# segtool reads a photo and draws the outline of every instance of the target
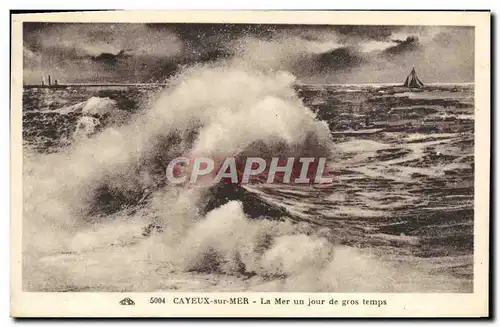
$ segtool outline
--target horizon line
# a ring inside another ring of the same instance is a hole
[[[167,85],[170,83],[164,82],[140,83],[102,83],[98,82],[96,83],[65,83],[67,84],[60,83],[56,85],[52,84],[53,85],[27,84],[23,84],[23,87],[40,87],[49,88],[53,87],[84,86],[127,86],[150,85]],[[296,82],[295,85],[326,86],[350,86],[350,85],[354,86],[358,85],[362,86],[364,85],[368,86],[373,85],[379,85],[396,86],[404,84],[400,82],[384,82],[362,83],[308,83]],[[469,84],[473,84],[476,82],[432,82],[426,83],[423,85],[446,85]]]

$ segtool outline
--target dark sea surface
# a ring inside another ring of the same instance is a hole
[[[100,87],[25,88],[23,94],[23,136],[25,152],[25,226],[26,234],[35,236],[25,246],[25,287],[32,290],[185,290],[253,290],[360,291],[471,292],[473,276],[474,178],[474,86],[470,84],[440,84],[413,90],[389,85],[295,85],[294,90],[304,105],[329,125],[332,142],[328,174],[334,181],[326,185],[261,184],[245,186],[242,192],[250,196],[235,196],[243,205],[243,210],[261,205],[273,208],[286,216],[282,224],[270,219],[219,220],[232,235],[226,246],[204,236],[196,238],[200,230],[191,231],[188,247],[202,239],[196,254],[179,252],[179,258],[162,261],[168,254],[151,243],[173,238],[173,232],[156,221],[160,215],[148,207],[150,191],[138,190],[122,181],[89,192],[94,198],[112,205],[83,213],[79,208],[80,220],[51,219],[61,213],[40,211],[41,196],[32,196],[43,186],[55,181],[49,168],[52,157],[62,167],[87,165],[70,151],[110,129],[119,130],[155,102],[163,87],[151,85]],[[37,214],[54,235],[63,234],[66,241],[43,250],[36,243],[39,238]],[[199,228],[224,237],[225,229],[219,230],[214,218],[216,210],[207,213],[207,225]],[[140,259],[129,259],[128,252],[147,253]],[[260,239],[271,250],[257,250]],[[107,149],[93,147],[96,157]],[[203,246],[212,249],[207,253],[198,253]],[[216,266],[207,265],[206,260],[218,261]],[[279,254],[278,245],[290,254]],[[258,235],[248,242],[246,234]],[[149,253],[145,244],[157,249]],[[88,219],[90,212],[100,219]],[[310,272],[304,266],[314,267],[315,273]],[[225,210],[239,210],[226,205]],[[331,250],[336,261],[330,261]],[[70,205],[63,210],[73,211]]]

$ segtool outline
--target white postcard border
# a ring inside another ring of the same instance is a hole
[[[423,12],[393,11],[389,12],[373,11],[215,11],[110,11],[106,12],[92,12],[21,14],[12,16],[11,98],[11,218],[10,222],[11,248],[11,316],[22,317],[476,317],[488,315],[489,259],[490,115],[490,12]],[[474,292],[465,294],[439,293],[414,293],[410,294],[390,293],[240,293],[236,292],[226,293],[211,292],[195,293],[173,292],[129,293],[102,293],[98,292],[52,293],[23,292],[21,287],[22,211],[22,105],[22,21],[81,22],[174,22],[308,24],[393,25],[426,25],[475,26],[475,161],[474,256]],[[260,305],[261,298],[274,299],[333,299],[379,299],[388,301],[383,307],[328,305],[311,307],[290,305]],[[250,305],[235,304],[215,305],[185,305],[173,303],[174,297],[195,296],[223,299],[246,297],[251,301]],[[166,297],[167,303],[162,305],[149,304],[150,297]],[[124,306],[117,303],[126,296],[132,298],[136,305]]]

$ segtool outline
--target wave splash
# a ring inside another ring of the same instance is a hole
[[[416,270],[405,267],[405,273],[355,249],[338,246],[329,241],[328,230],[321,230],[305,223],[293,223],[284,217],[277,220],[249,219],[241,201],[229,201],[204,213],[203,205],[211,195],[210,188],[192,188],[169,185],[163,173],[170,159],[183,155],[190,157],[258,156],[269,157],[277,153],[286,156],[331,156],[333,147],[327,124],[316,119],[315,114],[302,104],[293,89],[294,77],[284,72],[264,73],[238,67],[204,67],[191,68],[172,79],[169,87],[157,95],[151,106],[145,108],[120,127],[109,127],[90,137],[80,139],[69,148],[56,153],[40,155],[25,152],[24,175],[24,262],[25,276],[36,289],[47,285],[49,277],[35,277],[37,266],[42,259],[63,253],[87,255],[105,265],[111,262],[133,264],[135,276],[159,266],[169,266],[169,273],[207,273],[217,276],[237,276],[246,280],[245,289],[265,285],[269,290],[318,291],[361,291],[422,290],[429,282]],[[117,245],[136,249],[122,254],[127,259],[115,262],[112,257],[92,256],[92,253],[105,253]],[[75,285],[90,277],[81,275],[83,270],[71,271],[70,264],[63,273]],[[141,227],[153,221],[163,232],[148,237],[141,236]],[[460,287],[440,280],[440,288]],[[105,281],[107,272],[104,268],[96,272]],[[158,288],[162,275],[150,287]]]

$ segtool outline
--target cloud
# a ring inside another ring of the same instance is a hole
[[[342,75],[349,72],[355,67],[361,66],[365,61],[365,59],[361,53],[354,47],[340,47],[321,53],[312,53],[302,57],[293,63],[291,71],[296,74],[303,77],[322,76],[329,76]]]
[[[26,83],[37,83],[42,75],[50,72],[57,75],[61,82],[145,82],[162,80],[176,73],[183,67],[199,63],[210,63],[228,61],[264,70],[284,70],[292,72],[300,81],[307,82],[361,83],[394,82],[404,78],[412,66],[416,66],[423,81],[469,81],[473,80],[474,54],[474,29],[469,27],[409,26],[353,26],[232,24],[129,24],[107,23],[90,24],[42,23],[24,23],[24,78]]]
[[[115,54],[104,52],[102,53],[97,56],[91,56],[90,58],[93,60],[97,62],[101,62],[107,65],[113,66],[117,63],[119,59],[128,57],[127,53],[126,55],[125,50],[121,50],[116,54]]]
[[[435,33],[433,34],[432,41],[441,46],[446,47],[455,47],[458,45],[462,46],[463,48],[467,47],[473,49],[472,45],[474,44],[474,29],[470,27],[459,27],[453,28],[447,27],[449,28],[443,28]]]
[[[56,46],[62,48],[70,48],[79,49],[90,55],[96,56],[102,53],[116,53],[123,49],[131,49],[137,53],[146,53],[152,55],[169,56],[178,53],[182,47],[182,44],[175,34],[165,30],[161,31],[153,30],[142,24],[125,24],[105,23],[87,24],[83,23],[77,24],[53,23],[39,24],[35,23],[35,27],[30,25],[34,23],[24,23],[25,33],[25,42],[36,49],[42,49],[48,46]]]
[[[147,79],[151,68],[162,63],[165,58],[176,57],[181,53],[183,45],[175,34],[166,30],[160,31],[148,28],[145,24],[123,24],[101,23],[97,24],[35,23],[24,23],[24,43],[25,53],[29,52],[31,56],[24,56],[25,71],[24,78],[27,83],[37,83],[41,76],[50,73],[57,74],[61,82],[88,82],[92,81],[109,82],[116,82],[123,78],[127,81],[134,81],[138,79]]]
[[[419,43],[419,38],[416,36],[408,36],[405,40],[395,39],[390,40],[395,43],[396,43],[396,45],[389,47],[384,50],[384,53],[389,56],[399,55],[399,54],[412,51],[416,51],[421,49],[421,47]]]
[[[391,37],[394,32],[399,30],[403,27],[397,26],[371,26],[367,25],[363,26],[349,25],[335,27],[334,30],[336,31],[345,39],[353,38],[357,40],[361,39],[366,40],[384,41]]]
[[[357,52],[354,48],[346,47],[342,47],[324,53],[318,54],[314,59],[317,64],[323,69],[339,70],[340,69],[348,69],[355,66],[359,66],[364,60]]]

